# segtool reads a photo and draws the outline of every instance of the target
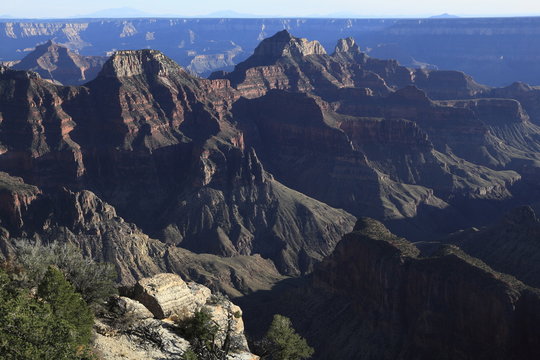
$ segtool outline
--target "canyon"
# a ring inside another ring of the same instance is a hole
[[[203,79],[158,49],[118,50],[101,59],[83,55],[82,35],[91,25],[70,33],[72,44],[57,38],[34,49],[20,63],[0,67],[0,257],[11,258],[19,241],[74,243],[87,257],[115,264],[121,289],[142,287],[142,279],[170,272],[232,297],[243,307],[248,333],[259,334],[276,312],[289,316],[316,350],[316,359],[429,359],[443,352],[448,359],[525,359],[538,357],[539,280],[537,267],[539,226],[535,213],[540,208],[540,93],[537,87],[519,82],[497,88],[461,71],[402,66],[398,61],[375,58],[348,35],[327,46],[331,33],[321,40],[301,38],[281,29],[258,43],[250,55]],[[126,41],[139,37],[142,20],[123,21]],[[387,28],[377,21],[356,23],[389,31],[409,22],[402,20]],[[52,35],[45,28],[39,37],[29,30],[25,42]],[[311,20],[296,24],[305,30]],[[21,35],[12,28],[14,42]],[[67,34],[60,21],[57,31]]]
[[[517,18],[400,19],[224,19],[168,18],[142,19],[72,19],[30,20],[0,19],[0,61],[13,61],[21,59],[38,45],[52,40],[84,56],[107,56],[118,50],[154,49],[159,50],[189,70],[206,76],[215,70],[223,69],[230,70],[237,64],[249,57],[260,41],[280,31],[285,29],[300,37],[319,40],[325,48],[331,49],[340,38],[354,37],[369,55],[378,58],[392,58],[407,66],[463,71],[471,75],[479,82],[494,86],[507,86],[518,81],[540,86],[540,71],[536,65],[539,57],[538,50],[539,17],[523,17]]]

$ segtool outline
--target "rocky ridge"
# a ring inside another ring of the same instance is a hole
[[[328,54],[318,42],[310,42],[306,39],[294,37],[286,29],[261,42],[250,57],[236,66],[231,73],[216,72],[211,78],[225,78],[245,96],[250,98],[260,96],[270,89],[277,89],[313,93],[328,99],[335,98],[337,89],[349,87],[369,88],[376,94],[383,95],[411,84],[423,89],[432,99],[469,98],[488,91],[489,87],[476,83],[470,76],[458,71],[444,71],[408,68],[400,65],[397,61],[372,58],[362,51],[353,38],[339,39],[333,54]]]
[[[496,223],[486,227],[465,229],[449,236],[441,241],[442,244],[451,244],[457,246],[469,255],[479,258],[495,270],[512,275],[524,283],[534,287],[540,287],[540,271],[536,260],[539,255],[540,223],[535,214],[534,210],[529,206],[523,206],[515,209],[507,214]],[[431,252],[430,245],[425,251]]]

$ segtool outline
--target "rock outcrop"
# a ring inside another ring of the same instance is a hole
[[[31,203],[38,198],[41,192],[37,187],[26,184],[24,182],[21,178],[12,177],[5,173],[0,172],[0,211],[1,225],[5,228],[17,229],[25,225],[23,219]]]
[[[136,359],[178,359],[191,347],[190,342],[182,337],[182,322],[193,317],[197,311],[205,311],[210,315],[212,326],[217,325],[215,343],[216,347],[222,348],[227,342],[231,344],[227,359],[234,360],[256,360],[260,358],[250,352],[244,332],[242,310],[225,297],[211,294],[210,289],[195,283],[185,283],[178,275],[163,273],[150,278],[141,279],[129,292],[135,298],[119,297],[111,299],[109,312],[96,320],[94,347],[97,355],[106,360],[114,360],[123,358]]]
[[[210,289],[203,287],[196,288],[196,284],[186,284],[181,277],[175,274],[159,274],[149,278],[145,278],[138,281],[132,291],[131,296],[142,304],[151,311],[155,318],[162,319],[184,312],[192,312],[201,307],[206,303],[211,294]]]
[[[12,65],[12,69],[33,71],[39,74],[42,78],[66,85],[79,85],[94,79],[98,74],[101,69],[102,65],[106,62],[107,58],[103,56],[83,56],[71,51],[64,46],[55,43],[50,40],[44,44],[36,46],[35,50],[28,54],[18,62]]]

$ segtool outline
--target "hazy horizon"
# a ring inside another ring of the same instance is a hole
[[[45,2],[34,0],[26,0],[24,7],[14,2],[0,5],[0,16],[18,18],[66,18],[92,16],[99,17],[228,17],[289,17],[348,17],[371,18],[422,18],[444,14],[450,14],[462,17],[495,17],[540,16],[540,4],[522,0],[511,2],[497,0],[493,1],[474,1],[456,0],[452,2],[440,1],[411,0],[407,2],[388,0],[376,3],[350,0],[314,1],[299,0],[294,2],[283,0],[275,0],[271,3],[255,3],[245,0],[229,0],[225,6],[222,1],[213,0],[201,1],[196,3],[183,1],[165,0],[156,0],[151,2],[143,0],[96,0],[91,3],[74,3],[63,0],[52,0]]]

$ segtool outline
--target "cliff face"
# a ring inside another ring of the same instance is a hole
[[[1,201],[0,216],[1,225],[0,246],[0,258],[12,255],[16,249],[16,241],[22,239],[33,239],[46,243],[57,242],[74,244],[82,250],[85,256],[114,264],[118,273],[118,282],[123,285],[133,285],[138,279],[165,271],[174,271],[188,279],[200,282],[215,290],[234,296],[270,287],[282,278],[272,261],[263,259],[259,255],[224,258],[214,255],[199,255],[149,237],[135,224],[127,222],[117,214],[116,209],[102,200],[90,191],[73,192],[65,189],[54,191],[45,191],[26,184],[20,179],[1,173],[0,178],[1,187],[0,194]]]
[[[540,353],[538,342],[538,323],[532,319],[537,319],[540,313],[540,294],[537,289],[528,287],[514,278],[494,271],[480,261],[466,255],[457,248],[449,247],[430,257],[420,257],[419,250],[404,239],[392,235],[382,224],[370,219],[360,219],[352,233],[345,236],[334,252],[303,283],[282,287],[274,292],[275,300],[266,299],[265,307],[271,311],[284,311],[315,347],[317,359],[345,358],[350,359],[432,359],[434,354],[443,359],[509,359],[536,358]],[[279,302],[288,298],[289,311]]]
[[[35,183],[48,181],[54,183],[73,182],[85,173],[80,146],[72,138],[72,132],[76,125],[71,116],[62,107],[66,98],[78,92],[73,89],[58,87],[42,79],[37,74],[6,69],[0,72],[0,100],[1,108],[0,113],[1,125],[4,130],[1,135],[2,153],[0,162],[2,169],[8,172],[23,175],[28,179],[34,176],[31,181]]]
[[[77,114],[87,118],[83,120],[84,132],[92,134],[81,141],[89,140],[95,142],[87,145],[103,144],[103,139],[97,134],[106,133],[108,145],[118,145],[127,150],[136,148],[152,150],[188,142],[182,139],[187,135],[203,142],[206,138],[215,135],[221,130],[219,121],[226,109],[226,103],[234,98],[233,90],[216,81],[203,80],[192,77],[182,68],[159,52],[151,50],[122,51],[115,54],[104,66],[98,78],[88,84],[88,98],[75,99],[71,106],[74,112],[88,108],[90,102],[107,105],[101,106],[92,113]],[[219,98],[212,93],[214,89],[222,91]],[[107,122],[99,121],[99,118],[108,118]]]
[[[35,50],[28,54],[22,59],[11,67],[16,70],[27,70],[37,72],[42,78],[51,80],[58,83],[66,85],[79,85],[94,79],[98,74],[107,58],[103,56],[82,56],[69,50],[68,48],[49,41],[47,43],[36,46]]]
[[[506,87],[493,89],[489,92],[485,94],[485,96],[499,98],[509,98],[518,100],[525,109],[533,122],[538,123],[540,122],[540,89],[521,82],[516,82]]]
[[[27,211],[31,203],[36,199],[37,199],[41,192],[38,188],[24,183],[22,179],[9,176],[8,174],[2,172],[0,175],[0,215],[2,219],[2,227],[9,227],[18,228],[24,225],[23,217]]]
[[[264,94],[265,90],[276,89],[313,93],[328,99],[335,99],[337,89],[351,87],[371,89],[374,94],[383,95],[405,86],[414,85],[422,89],[433,99],[458,99],[474,97],[488,91],[489,87],[476,83],[470,76],[458,71],[444,71],[406,68],[394,60],[384,60],[372,58],[362,51],[353,38],[339,39],[333,55],[328,55],[319,43],[310,42],[306,39],[296,38],[285,30],[263,41],[249,58],[238,64],[231,73],[217,72],[210,77],[214,78],[225,77],[245,96],[251,98]]]
[[[69,185],[76,189],[90,189],[115,207],[127,219],[138,224],[145,232],[166,242],[196,251],[228,256],[259,254],[273,259],[282,273],[293,274],[309,271],[315,262],[330,253],[343,232],[352,227],[353,217],[344,211],[333,209],[280,184],[265,171],[255,152],[244,145],[243,135],[230,122],[229,108],[238,95],[225,81],[194,78],[172,61],[156,51],[120,51],[105,64],[99,76],[85,87],[71,88],[55,86],[31,74],[6,70],[2,82],[6,96],[2,98],[6,103],[2,113],[5,151],[0,160],[3,168],[43,187]]]
[[[427,98],[424,93],[414,88],[404,88],[384,98],[343,88],[340,100],[328,103],[315,97],[273,90],[260,98],[236,101],[232,113],[244,135],[245,144],[255,148],[262,162],[278,181],[333,206],[344,209],[357,216],[370,216],[389,221],[408,219],[428,223],[422,216],[432,211],[454,211],[453,206],[461,201],[496,200],[509,199],[511,186],[520,179],[520,175],[512,171],[497,171],[486,166],[479,166],[474,150],[481,154],[488,129],[472,112],[456,108],[438,106]],[[450,217],[457,222],[465,220],[455,214]],[[410,232],[398,226],[395,231]],[[461,154],[471,161],[460,158]]]
[[[413,77],[415,85],[425,91],[433,99],[461,99],[473,97],[483,93],[489,90],[489,87],[477,83],[471,76],[459,71],[443,71],[425,70],[415,70]]]

